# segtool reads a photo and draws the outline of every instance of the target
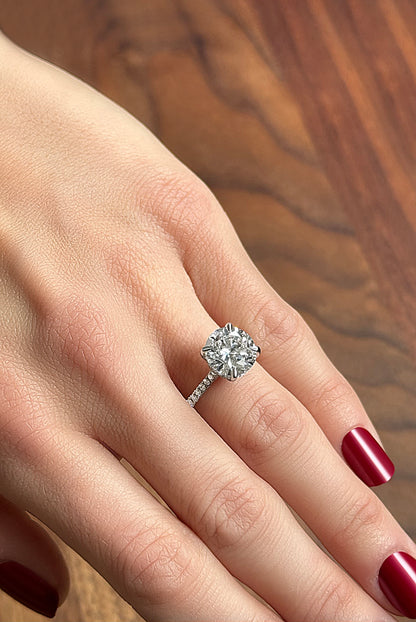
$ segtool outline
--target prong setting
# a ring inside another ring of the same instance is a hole
[[[224,327],[216,329],[208,338],[206,343],[201,350],[201,356],[206,360],[212,371],[230,381],[234,381],[245,374],[253,365],[260,353],[260,349],[245,331],[228,322]]]

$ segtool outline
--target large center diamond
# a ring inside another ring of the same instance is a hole
[[[229,380],[233,380],[244,375],[253,365],[257,357],[260,353],[260,348],[256,346],[252,338],[243,330],[233,326],[231,323],[227,323],[225,326],[214,331],[208,338],[206,344],[201,351],[201,355],[207,362],[212,370],[221,376]]]

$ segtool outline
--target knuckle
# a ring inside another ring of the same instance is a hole
[[[289,305],[277,297],[267,295],[266,299],[262,294],[262,298],[256,301],[254,297],[254,306],[256,310],[253,322],[258,336],[259,342],[267,345],[267,350],[274,353],[277,347],[287,344],[293,346],[302,341],[307,335],[308,327],[299,312]]]
[[[121,239],[108,240],[100,252],[104,265],[104,271],[119,291],[122,298],[132,310],[137,324],[142,328],[144,333],[148,333],[151,325],[154,331],[163,331],[166,324],[167,312],[167,302],[171,302],[177,294],[177,288],[170,288],[171,279],[167,282],[167,274],[174,272],[176,256],[172,252],[164,250],[163,256],[158,255],[160,248],[154,233],[149,226],[147,238],[143,233],[144,229],[140,230],[141,238],[137,239],[137,232],[132,236],[125,236]]]
[[[342,511],[338,513],[340,517],[340,521],[333,536],[334,540],[334,545],[339,551],[339,547],[350,546],[349,543],[358,537],[368,539],[377,538],[377,534],[382,530],[385,518],[383,507],[379,499],[370,491],[358,496],[352,496],[347,502],[343,504]]]
[[[38,321],[34,342],[47,358],[57,361],[71,371],[76,367],[89,379],[91,383],[104,377],[111,377],[114,373],[115,358],[114,353],[114,345],[118,341],[114,338],[111,320],[100,304],[80,291],[75,290],[69,293],[59,294],[55,297],[51,297],[46,304]]]
[[[192,242],[198,237],[209,232],[213,216],[218,213],[219,205],[214,196],[202,180],[192,173],[185,170],[180,172],[169,170],[163,170],[153,174],[148,183],[151,190],[146,201],[146,208],[163,228],[182,248],[186,245],[186,241]]]
[[[314,586],[309,603],[307,618],[308,622],[320,622],[323,620],[346,620],[351,613],[352,605],[354,598],[353,586],[350,581],[341,578],[333,579],[328,580],[326,584],[320,583],[318,589]]]
[[[40,472],[45,461],[49,460],[48,456],[58,447],[58,439],[60,435],[60,429],[50,417],[47,405],[37,386],[23,373],[12,365],[1,365],[0,370],[0,439],[1,457],[11,455],[24,464],[35,465]]]
[[[285,397],[277,395],[275,390],[269,390],[256,399],[247,409],[242,419],[239,434],[239,440],[242,452],[251,465],[263,463],[274,456],[283,452],[294,452],[295,448],[302,442],[305,427],[303,418],[299,409]]]
[[[127,239],[119,240],[112,240],[108,241],[102,250],[105,271],[110,276],[111,280],[121,286],[122,290],[128,294],[132,299],[136,299],[143,303],[148,302],[149,294],[149,286],[148,279],[142,277],[154,271],[154,251],[149,243],[142,238],[140,248],[133,242]],[[139,310],[141,305],[137,305]]]
[[[318,383],[310,397],[311,407],[314,410],[324,411],[330,408],[338,409],[342,411],[343,409],[348,410],[355,396],[354,390],[340,373],[335,372],[325,379],[320,383]]]
[[[154,526],[146,529],[139,528],[124,539],[124,544],[114,557],[114,561],[117,574],[128,589],[151,603],[173,603],[187,598],[192,592],[202,572],[203,566],[197,555],[193,556],[183,540],[171,530],[167,529],[162,530]]]
[[[258,540],[271,521],[269,514],[265,490],[255,481],[250,482],[244,476],[239,476],[215,482],[206,496],[208,500],[205,504],[202,514],[197,514],[193,522],[197,532],[210,546],[220,551],[226,548],[232,548],[242,543],[245,547]],[[198,509],[203,505],[198,499]]]

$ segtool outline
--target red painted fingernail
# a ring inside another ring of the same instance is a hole
[[[342,452],[346,461],[354,472],[370,487],[379,485],[385,483],[391,479],[395,469],[394,465],[383,449],[367,429],[360,427],[356,427],[346,434],[342,443]]]
[[[393,606],[397,608],[403,615],[412,618],[416,618],[416,560],[411,556],[404,552],[396,552],[388,557],[383,563],[380,569],[378,578],[381,589]]]
[[[54,617],[58,606],[59,598],[57,591],[42,578],[29,569],[17,562],[13,561],[0,562],[0,589],[7,593],[13,598],[34,611],[50,618]]]

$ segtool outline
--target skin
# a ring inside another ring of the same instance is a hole
[[[224,211],[206,186],[132,116],[79,80],[25,52],[0,35],[0,178],[0,526],[0,558],[20,561],[58,588],[61,603],[68,592],[68,575],[63,558],[47,534],[24,511],[29,511],[83,556],[145,619],[165,622],[204,621],[391,621],[392,608],[377,584],[378,567],[390,553],[400,550],[416,555],[416,547],[370,488],[357,478],[342,459],[340,448],[345,433],[360,425],[379,438],[352,388],[326,357],[309,327],[263,278],[246,253]],[[248,331],[263,351],[253,370],[233,384],[219,379],[193,410],[184,400],[208,371],[198,353],[210,332],[229,321]],[[119,462],[123,456],[155,489],[174,512],[161,505]],[[312,541],[287,507],[288,502],[336,559],[338,565]],[[262,604],[236,580],[243,582],[266,601]]]

